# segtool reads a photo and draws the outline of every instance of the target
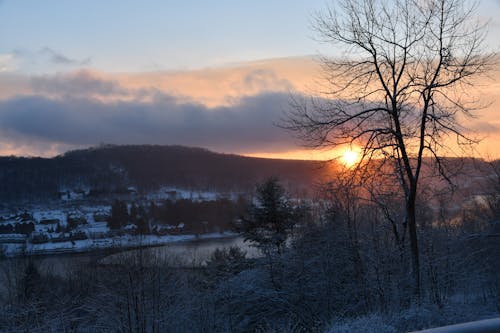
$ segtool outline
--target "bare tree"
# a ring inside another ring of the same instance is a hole
[[[328,84],[321,98],[294,102],[285,127],[295,131],[308,144],[314,147],[332,147],[349,144],[362,147],[361,165],[376,160],[392,168],[405,196],[405,213],[404,224],[409,236],[414,295],[420,298],[420,264],[417,234],[416,202],[422,167],[427,157],[431,157],[442,176],[447,177],[441,156],[454,150],[445,141],[455,137],[458,146],[470,145],[476,142],[461,124],[462,117],[472,117],[479,104],[471,89],[478,77],[486,74],[495,55],[484,50],[485,24],[475,20],[474,15],[477,4],[462,0],[341,0],[316,18],[315,27],[324,41],[335,45],[339,51],[344,51],[342,56],[321,59]]]

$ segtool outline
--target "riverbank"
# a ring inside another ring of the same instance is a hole
[[[40,244],[22,243],[7,243],[1,244],[0,250],[3,256],[9,257],[28,256],[36,256],[66,254],[79,253],[88,253],[106,251],[132,249],[137,248],[161,246],[175,243],[214,239],[233,238],[239,235],[236,233],[226,232],[224,233],[211,233],[196,235],[192,234],[182,235],[126,235],[95,239],[89,239],[59,242],[49,242]]]

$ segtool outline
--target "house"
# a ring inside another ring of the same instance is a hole
[[[184,229],[184,223],[179,223],[178,225],[174,226],[175,225],[162,224],[156,225],[152,228],[152,232],[155,234],[160,235],[177,235],[182,233]]]

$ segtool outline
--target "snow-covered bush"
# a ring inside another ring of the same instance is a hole
[[[372,314],[366,316],[354,319],[348,320],[335,320],[333,324],[328,327],[325,331],[325,333],[350,333],[354,332],[359,333],[397,333],[399,332],[396,328],[389,324],[385,318],[380,315]]]

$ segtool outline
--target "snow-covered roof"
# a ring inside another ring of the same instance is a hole
[[[124,229],[127,230],[133,230],[137,229],[137,226],[134,224],[126,224],[128,225],[124,226]]]

